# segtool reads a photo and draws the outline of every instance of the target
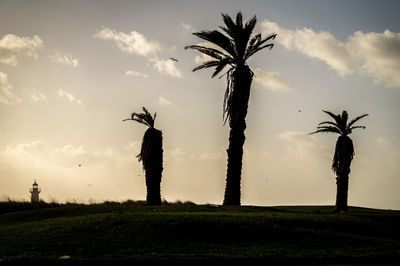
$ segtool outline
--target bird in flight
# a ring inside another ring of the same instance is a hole
[[[173,61],[178,62],[178,60],[174,58],[170,57],[169,59]]]

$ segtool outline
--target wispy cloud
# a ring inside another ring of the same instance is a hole
[[[201,154],[200,153],[199,160],[202,161],[219,160],[224,159],[224,148],[222,148],[218,151],[212,152],[205,152]]]
[[[71,102],[82,106],[83,102],[81,99],[77,99],[73,94],[64,90],[60,88],[58,90],[58,97],[61,98],[65,98]]]
[[[16,35],[11,34],[7,34],[0,39],[0,62],[6,64],[14,66],[18,65],[18,57],[23,56],[28,56],[32,57],[37,58],[38,54],[37,55],[37,50],[43,46],[43,42],[40,37],[36,36],[32,37],[33,38],[27,37],[20,37]]]
[[[395,87],[400,88],[400,33],[392,32],[388,29],[381,33],[370,32],[366,33],[359,31],[348,37],[347,42],[342,42],[338,40],[330,33],[325,31],[317,32],[309,28],[296,29],[294,30],[281,27],[276,23],[265,19],[261,24],[262,32],[266,34],[275,33],[279,33],[276,41],[283,45],[287,50],[295,50],[312,58],[323,61],[343,77],[350,74],[357,73],[371,77],[377,83],[382,84],[387,87]]]
[[[257,68],[254,70],[255,78],[255,82],[257,83],[264,88],[273,91],[286,91],[290,90],[290,88],[280,73],[276,72],[265,72],[260,69],[261,68]]]
[[[190,25],[185,23],[181,23],[182,27],[187,31],[192,32],[196,32],[197,30],[193,27]]]
[[[169,106],[171,107],[175,105],[169,100],[161,96],[159,96],[159,98],[158,103],[163,106]]]
[[[30,97],[32,101],[37,102],[39,101],[43,101],[47,100],[47,96],[41,92],[35,89],[30,92]]]
[[[92,167],[100,165],[107,165],[107,167],[113,167],[133,161],[132,160],[131,156],[123,155],[109,147],[101,150],[87,150],[84,146],[80,145],[78,146],[69,144],[59,147],[51,147],[45,142],[41,140],[35,140],[35,141],[13,145],[9,145],[4,149],[0,151],[0,168],[7,169],[30,169],[34,168],[39,169],[46,169],[75,168],[79,167],[78,164],[83,164],[83,167]]]
[[[177,78],[183,78],[183,76],[181,72],[177,67],[175,62],[171,60],[162,60],[154,58],[150,59],[150,61],[154,63],[153,67],[161,74],[171,76]]]
[[[161,50],[160,46],[157,42],[153,41],[148,41],[146,37],[140,33],[135,31],[132,31],[129,33],[118,32],[114,30],[108,28],[104,28],[97,33],[92,37],[104,40],[111,40],[115,42],[118,48],[127,53],[131,53],[139,55],[146,56],[150,54],[153,54]]]
[[[129,141],[127,145],[125,147],[126,150],[132,151],[133,154],[139,154],[141,149],[141,145],[140,145],[139,141]]]
[[[78,59],[75,59],[68,55],[62,54],[58,52],[56,52],[49,56],[49,59],[53,62],[58,64],[70,66],[75,67],[79,66],[78,65]]]
[[[276,135],[277,139],[283,141],[286,145],[285,149],[287,153],[295,157],[303,159],[314,157],[320,157],[322,156],[329,159],[331,155],[328,153],[327,149],[318,143],[314,136],[311,136],[304,132],[296,131],[286,131]]]
[[[12,92],[13,88],[13,87],[8,78],[8,75],[2,72],[0,72],[0,102],[6,105],[18,104],[22,101]]]
[[[181,147],[178,147],[168,152],[170,156],[171,156],[173,160],[179,163],[182,163],[186,157],[188,153],[184,151]]]
[[[387,139],[382,137],[378,137],[377,141],[376,141],[378,146],[385,147],[391,147],[393,145],[392,142]]]
[[[149,78],[150,76],[148,74],[139,72],[132,70],[128,70],[124,73],[128,76],[138,77],[145,78]]]

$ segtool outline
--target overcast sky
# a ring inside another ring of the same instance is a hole
[[[335,177],[330,167],[337,135],[309,135],[319,123],[330,118],[320,110],[327,110],[337,113],[347,110],[351,118],[366,113],[371,114],[358,123],[368,128],[352,132],[351,136],[355,145],[355,157],[351,167],[349,194],[349,205],[400,210],[400,128],[398,116],[400,112],[400,21],[398,17],[400,3],[396,1],[101,1],[0,1],[0,196],[29,200],[29,190],[35,178],[42,189],[41,199],[62,201],[144,200],[146,192],[142,167],[136,157],[146,127],[133,121],[121,122],[144,106],[152,113],[157,112],[156,127],[164,132],[164,169],[162,183],[162,197],[169,201],[186,201],[221,204],[224,193],[229,126],[223,126],[222,110],[225,79],[211,78],[212,70],[190,71],[205,59],[194,50],[184,50],[184,46],[203,42],[191,32],[223,26],[221,12],[234,16],[240,10],[246,20],[256,14],[258,21],[255,31],[266,35],[278,33],[274,49],[260,52],[248,61],[255,74],[249,103],[242,180],[242,204],[247,205],[270,205],[334,204],[336,192]]]

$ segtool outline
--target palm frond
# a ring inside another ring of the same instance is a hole
[[[325,121],[320,123],[317,125],[321,125],[328,124],[334,126],[338,128],[338,125],[335,123],[331,121]]]
[[[248,21],[247,21],[244,27],[244,30],[248,32],[252,33],[257,22],[257,20],[256,16],[254,16]]]
[[[235,44],[236,51],[238,55],[238,56],[241,60],[245,61],[245,55],[250,38],[257,21],[256,16],[255,16],[248,21],[247,21],[243,28],[242,26],[238,27],[237,25],[239,37],[234,40]]]
[[[231,63],[231,60],[228,58],[221,60],[218,65],[215,69],[214,74],[213,72],[212,78],[213,78],[224,69],[227,65]]]
[[[213,48],[197,45],[188,45],[190,46],[186,46],[185,49],[193,49],[198,50],[198,51],[216,59],[221,59],[224,57],[229,57],[231,56],[227,55],[221,51]]]
[[[353,129],[362,128],[360,129],[364,129],[367,127],[363,126],[354,126],[349,128],[351,132]]]
[[[347,111],[344,110],[341,115],[339,113],[338,118],[339,116],[340,123],[338,123],[339,128],[344,132],[348,131],[347,130],[347,125],[348,115]]]
[[[204,30],[204,31],[193,33],[195,35],[200,38],[210,42],[218,46],[223,49],[227,52],[234,58],[238,58],[237,57],[234,46],[231,40],[226,36],[220,32],[215,30],[209,31],[211,30]]]
[[[370,114],[364,114],[362,115],[357,117],[350,121],[347,126],[349,128],[351,128],[352,125],[361,119],[369,115]]]
[[[219,60],[211,60],[213,61],[208,61],[198,66],[192,70],[194,72],[198,70],[200,70],[206,68],[217,66],[219,65],[221,61]]]
[[[243,28],[243,21],[241,12],[238,12],[236,18],[236,26],[242,28]]]
[[[254,54],[263,49],[269,47],[270,51],[274,46],[274,44],[269,44],[259,47],[253,49],[252,51],[245,55],[244,60],[246,60]]]
[[[334,133],[341,134],[340,130],[338,128],[329,126],[325,126],[327,127],[317,127],[319,128],[315,131],[311,133],[308,134],[311,135],[317,133]]]
[[[271,49],[272,49],[274,45],[272,44],[270,44],[263,46],[262,45],[268,41],[270,40],[274,40],[276,38],[277,34],[273,34],[262,40],[261,39],[261,34],[258,34],[251,39],[247,48],[244,58],[246,60],[255,53],[267,47],[268,47]],[[262,46],[262,48],[260,48],[261,46]]]
[[[340,116],[338,115],[336,115],[329,111],[323,110],[321,110],[333,118],[338,126],[340,126],[341,122]]]
[[[154,122],[156,117],[156,113],[154,113],[154,116],[151,115],[145,107],[143,107],[143,113],[137,113],[133,112],[130,119],[125,119],[122,121],[132,120],[145,125],[151,128],[154,128]]]
[[[257,42],[260,42],[261,40],[261,35],[260,33],[256,35],[249,41],[248,48],[246,53],[247,55],[248,51],[252,50],[253,49],[253,45]]]
[[[235,69],[233,68],[232,68],[228,70],[226,74],[227,76],[227,86],[224,94],[223,109],[223,123],[225,126],[226,121],[231,117],[232,103],[232,92],[234,87],[233,85],[232,72]]]
[[[223,20],[225,24],[228,27],[222,27],[223,30],[233,39],[237,38],[236,37],[235,32],[236,34],[236,26],[232,19],[229,15],[222,13]]]
[[[231,39],[234,39],[235,37],[235,32],[230,30],[229,28],[221,26],[218,27],[223,30]]]
[[[326,121],[319,123],[317,129],[328,127],[331,128],[331,127],[336,128],[340,133],[338,134],[342,134],[343,133],[339,126],[335,123],[330,121]],[[330,126],[327,126],[328,125]]]

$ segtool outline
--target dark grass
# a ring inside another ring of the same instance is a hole
[[[256,207],[252,206],[232,207],[209,205],[196,205],[192,203],[165,203],[158,207],[146,206],[144,202],[106,202],[99,204],[89,204],[69,203],[65,204],[41,202],[37,207],[26,202],[4,201],[0,203],[0,258],[2,262],[27,260],[32,261],[50,260],[58,261],[60,256],[67,255],[71,257],[70,261],[130,261],[143,262],[154,261],[163,262],[195,261],[208,264],[217,261],[219,265],[226,261],[230,265],[244,261],[255,264],[267,261],[283,262],[354,262],[377,263],[394,261],[398,262],[400,258],[400,211],[382,210],[352,207],[345,213],[336,213],[333,206],[298,206]]]

